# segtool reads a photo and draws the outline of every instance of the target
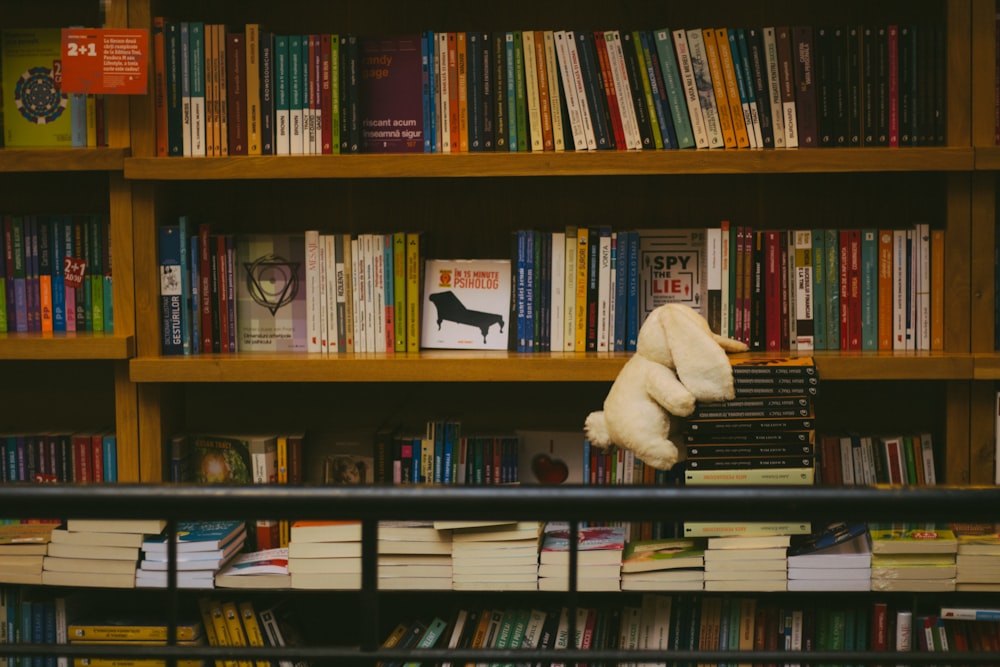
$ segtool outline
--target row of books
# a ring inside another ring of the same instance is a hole
[[[73,332],[78,331],[113,332],[113,306],[110,231],[107,215],[30,215],[2,214],[2,231],[0,261],[0,332]]]
[[[0,116],[0,147],[107,147],[104,95],[96,94],[69,93],[63,90],[59,64],[61,60],[61,30],[57,28],[18,28],[0,30],[0,80],[3,92],[0,96],[3,106]]]
[[[418,233],[360,234],[321,234],[314,229],[301,234],[240,235],[211,233],[210,225],[202,223],[196,227],[183,215],[177,224],[159,227],[159,245],[162,340],[164,354],[194,354],[211,352],[280,351],[331,353],[416,351],[419,345],[422,254],[422,235]]]
[[[724,221],[718,229],[708,229],[707,309],[701,310],[716,331],[747,343],[753,350],[939,350],[943,348],[944,294],[944,231],[920,222],[909,228],[858,228],[795,230],[754,229],[748,225],[732,225]]]
[[[0,435],[0,482],[117,482],[117,436],[111,429],[91,432],[12,433]]]
[[[663,651],[774,651],[803,654],[813,651],[848,651],[955,652],[989,650],[996,644],[999,624],[995,621],[969,621],[948,615],[965,608],[915,609],[894,600],[835,604],[804,602],[786,604],[754,596],[670,595],[649,593],[632,603],[573,607],[461,607],[449,614],[411,619],[394,627],[383,640],[382,647],[473,649],[477,648],[556,650],[562,648]],[[575,627],[575,637],[570,637],[571,627]]]
[[[311,154],[370,152],[437,152],[768,148],[937,145],[944,143],[944,31],[934,24],[902,24],[612,30],[525,29],[489,32],[432,32],[400,35],[278,34],[255,22],[230,31],[224,25],[156,17],[153,32],[159,154],[191,156]]]
[[[877,434],[865,433],[835,434],[825,433],[818,436],[818,450],[821,461],[819,466],[821,483],[825,485],[870,486],[885,484],[920,486],[929,486],[937,484],[937,471],[935,447],[933,435],[928,432],[913,433]]]

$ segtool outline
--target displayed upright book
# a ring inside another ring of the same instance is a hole
[[[61,89],[61,33],[59,28],[21,28],[0,30],[0,61],[3,65],[0,75],[2,108],[3,145],[8,148],[17,147],[72,147],[72,105],[85,102],[81,95],[72,97]]]
[[[639,320],[641,324],[652,310],[661,305],[672,303],[688,305],[701,314],[707,316],[707,282],[708,264],[705,229],[639,229]]]
[[[241,235],[237,242],[234,278],[236,285],[237,349],[242,352],[264,351],[273,352],[305,352],[307,348],[307,315],[304,236],[300,234],[266,234],[262,235]]]
[[[518,453],[518,481],[523,484],[539,484],[550,485],[583,483],[583,458],[584,454],[583,435],[576,431],[553,431],[517,430],[519,448]]]
[[[424,151],[424,132],[421,49],[421,36],[417,34],[405,35],[359,37],[360,69],[360,110],[361,152],[382,153],[408,153]]]
[[[455,349],[483,349],[506,350],[508,346],[509,319],[511,299],[511,264],[510,260],[470,259],[447,260],[443,259],[426,259],[424,276],[423,319],[420,335],[420,346],[426,348]]]

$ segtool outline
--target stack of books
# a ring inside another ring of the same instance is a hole
[[[621,591],[621,569],[625,544],[625,528],[621,526],[580,527],[578,531],[576,591]],[[568,591],[570,586],[570,538],[569,531],[561,527],[553,529],[549,526],[544,533],[539,554],[538,590]]]
[[[145,539],[161,534],[167,524],[166,520],[148,519],[68,519],[65,528],[53,530],[46,557],[43,561],[42,584],[57,586],[81,586],[115,588],[134,588],[136,584],[136,574],[142,544]]]
[[[220,588],[281,589],[290,588],[291,580],[288,568],[288,547],[277,548],[237,554],[226,566],[215,575],[215,587]]]
[[[180,588],[214,588],[215,575],[241,550],[247,538],[245,522],[236,520],[178,522],[176,532],[176,585]],[[144,539],[141,548],[143,557],[136,573],[136,587],[164,588],[169,584],[168,538],[166,534]]]
[[[360,589],[362,561],[361,522],[352,520],[298,520],[291,525],[288,551],[288,569],[290,576],[291,589],[316,589],[341,590]]]
[[[788,552],[788,590],[799,591],[870,591],[871,567],[871,546],[866,523],[839,524],[828,525],[822,532],[793,542]]]
[[[0,525],[0,583],[21,584],[42,584],[43,562],[55,525],[43,523],[12,523]]]
[[[759,535],[709,538],[704,552],[705,572],[704,591],[783,591],[787,589],[787,550],[790,544],[790,535]]]
[[[648,591],[679,591],[702,590],[704,582],[704,552],[707,541],[703,538],[686,539],[635,540],[628,542],[625,546],[621,568],[621,589],[625,591],[639,590]]]
[[[378,527],[378,585],[380,589],[395,590],[405,589],[416,590],[450,590],[452,582],[452,552],[451,535],[446,531],[438,531],[431,521],[380,521]]]
[[[934,525],[916,526],[909,524],[881,525],[870,525],[872,547],[871,568],[871,591],[908,591],[931,592],[954,591],[956,587],[956,564],[957,542],[955,534],[951,529]]]
[[[967,590],[1000,592],[1000,524],[992,523],[957,523],[950,525],[957,538],[956,571],[956,590]]]
[[[732,360],[735,395],[734,400],[697,404],[686,424],[685,436],[686,458],[685,483],[689,485],[747,484],[792,485],[813,485],[815,475],[815,414],[813,404],[819,384],[813,357]]]
[[[452,589],[457,590],[538,590],[538,552],[541,535],[542,523],[535,521],[508,522],[501,525],[457,528],[451,530],[453,545],[453,566]]]

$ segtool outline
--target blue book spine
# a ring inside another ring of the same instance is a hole
[[[17,436],[6,436],[6,451],[4,463],[5,465],[5,481],[12,482],[19,481],[18,470],[18,459]]]
[[[431,153],[436,152],[435,138],[436,124],[434,111],[436,102],[434,97],[433,76],[433,60],[435,39],[433,31],[428,30],[423,33],[421,39],[421,61],[422,95],[423,129],[424,153]]]
[[[190,298],[191,284],[190,266],[192,262],[189,255],[190,247],[188,242],[189,234],[189,227],[187,215],[180,215],[178,224],[179,234],[179,260],[181,284],[181,314],[182,350],[184,355],[190,355],[192,351],[192,306]]]
[[[118,482],[117,449],[117,441],[115,433],[110,433],[103,436],[104,477],[106,482]]]
[[[159,247],[162,355],[183,354],[182,309],[181,292],[182,288],[180,258],[180,225],[164,225],[159,228]]]
[[[813,276],[814,350],[824,350],[828,348],[827,335],[827,310],[826,306],[828,298],[826,284],[826,258],[824,233],[823,229],[813,229],[812,234]]]
[[[536,276],[538,312],[537,322],[539,333],[539,345],[535,347],[540,351],[551,351],[551,297],[552,279],[551,272],[552,238],[551,232],[541,232],[536,232],[536,251],[537,265]]]
[[[515,231],[515,257],[517,269],[516,290],[517,340],[517,351],[522,352],[527,351],[526,328],[526,316],[525,312],[526,306],[526,249],[527,245],[526,234],[525,230]]]
[[[641,325],[639,307],[639,232],[633,231],[629,233],[627,257],[627,296],[628,302],[626,318],[626,351],[636,351],[638,332]]]
[[[15,215],[12,219],[12,239],[14,290],[14,306],[16,314],[16,332],[27,332],[29,328],[27,304],[27,279],[26,264],[27,258],[24,223],[23,218]]]
[[[442,483],[443,479],[444,451],[444,422],[434,422],[432,425],[433,449],[433,480],[427,480],[436,483]]]
[[[440,424],[443,431],[443,448],[442,467],[441,482],[444,484],[451,484],[454,480],[453,472],[454,458],[454,422],[447,421]]]
[[[613,351],[624,351],[627,333],[627,328],[626,324],[628,308],[627,296],[628,292],[628,266],[627,261],[630,232],[621,231],[613,235],[612,250],[612,266],[615,273],[614,318],[614,330]]]
[[[678,148],[676,134],[674,128],[668,100],[664,86],[658,55],[655,48],[655,44],[651,31],[641,30],[638,33],[640,46],[642,50],[656,116],[655,120],[658,124],[664,149],[673,149]]]
[[[479,152],[483,150],[483,124],[481,78],[482,71],[478,57],[481,50],[480,43],[483,38],[482,33],[470,31],[466,35],[467,43],[466,72],[467,86],[468,130],[468,152]]]

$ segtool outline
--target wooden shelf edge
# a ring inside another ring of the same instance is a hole
[[[978,380],[1000,380],[1000,352],[995,352],[991,353],[978,353],[974,355],[974,372],[973,379]]]
[[[1000,146],[994,147],[975,147],[975,169],[985,171],[996,170],[1000,170]]]
[[[124,161],[130,149],[122,148],[0,148],[0,172],[90,171],[123,171]]]
[[[596,354],[557,353],[529,354],[503,352],[425,351],[418,354],[387,355],[383,354],[328,356],[300,354],[277,354],[207,355],[184,357],[141,357],[130,360],[130,380],[137,383],[240,382],[612,382],[630,355],[624,353]],[[833,381],[886,379],[947,380],[967,380],[973,377],[973,361],[971,355],[934,353],[858,353],[854,354],[816,353],[815,358],[820,379]]]
[[[712,151],[706,150],[621,152],[613,151],[586,152],[426,154],[368,154],[304,156],[255,156],[212,158],[147,158],[129,157],[124,160],[124,176],[134,180],[218,180],[332,178],[407,178],[583,176],[693,174],[875,172],[968,171],[974,168],[975,152],[969,147],[928,147],[893,149],[884,148]]]
[[[39,333],[12,333],[0,334],[0,360],[31,360],[35,361],[54,360],[124,360],[134,356],[135,344],[133,336],[120,336],[81,332],[77,333],[43,334]]]

